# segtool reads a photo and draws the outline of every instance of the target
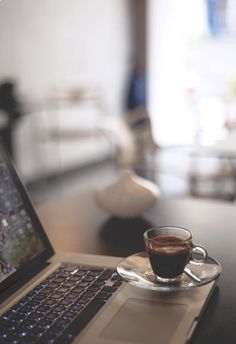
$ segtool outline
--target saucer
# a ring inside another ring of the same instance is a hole
[[[149,258],[145,252],[140,252],[126,258],[119,263],[117,267],[117,271],[121,277],[131,284],[139,287],[151,290],[162,291],[179,291],[202,286],[211,282],[218,278],[222,271],[222,268],[219,262],[210,257],[209,256],[205,262],[198,263],[194,261],[190,260],[186,267],[188,271],[192,272],[197,278],[195,279],[191,278],[184,273],[180,281],[176,284],[169,285],[161,284],[156,281],[155,276],[150,265]]]

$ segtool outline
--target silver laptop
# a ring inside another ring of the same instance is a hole
[[[0,149],[0,301],[0,344],[6,344],[61,343],[65,344],[74,343],[88,344],[155,343],[184,343],[189,341],[195,329],[200,316],[214,287],[214,283],[184,292],[160,293],[139,288],[124,282],[116,272],[116,267],[121,258],[68,253],[64,254],[55,254],[53,249],[14,167],[7,154],[1,144]]]

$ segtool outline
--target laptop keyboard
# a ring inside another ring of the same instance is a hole
[[[71,343],[74,339],[94,316],[116,291],[123,282],[115,270],[97,268],[65,263],[60,266],[57,270],[44,280],[7,311],[0,316],[0,343],[3,344],[67,344]]]

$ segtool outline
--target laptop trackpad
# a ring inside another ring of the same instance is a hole
[[[174,334],[188,306],[185,304],[176,303],[176,304],[158,301],[138,299],[129,298],[124,304],[104,329],[101,334],[101,337],[108,339],[118,340],[126,342],[134,342],[146,344],[147,343],[151,344],[162,343],[168,343]]]

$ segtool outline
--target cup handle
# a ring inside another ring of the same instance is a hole
[[[199,263],[203,263],[207,260],[208,256],[207,250],[202,246],[197,245],[193,245],[192,247],[191,258],[194,262]]]

